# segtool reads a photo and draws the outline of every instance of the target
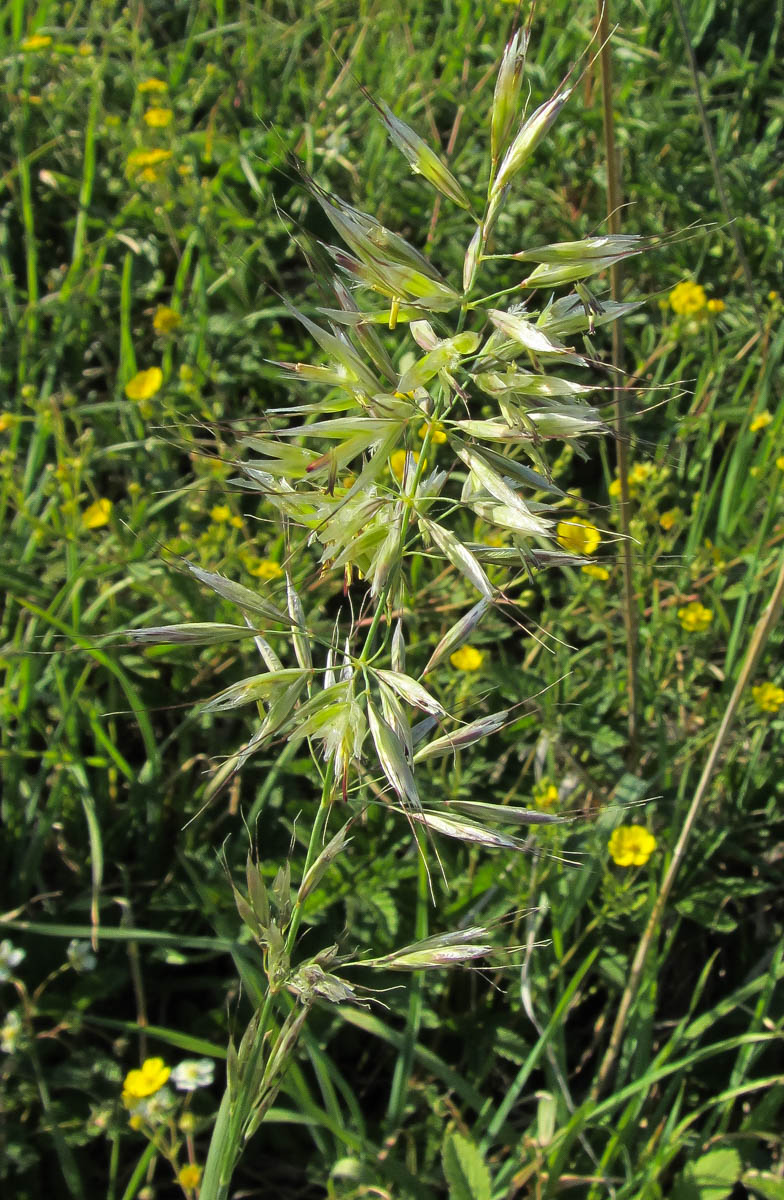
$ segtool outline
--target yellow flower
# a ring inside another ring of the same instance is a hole
[[[124,1081],[122,1099],[126,1108],[132,1108],[135,1102],[155,1094],[165,1085],[170,1075],[170,1068],[166,1066],[161,1058],[157,1057],[145,1060],[141,1068],[129,1071]]]
[[[452,666],[461,671],[472,672],[478,670],[481,666],[485,656],[483,652],[471,646],[466,645],[454,652],[450,657],[450,662]]]
[[[534,801],[539,808],[549,808],[557,804],[559,797],[558,787],[553,783],[543,778],[534,789],[533,795]]]
[[[713,610],[707,608],[697,601],[693,601],[678,610],[677,615],[683,629],[687,632],[702,632],[708,629],[713,619]]]
[[[710,313],[714,314],[718,314],[725,311],[726,306],[724,301],[719,298],[710,298],[707,303],[707,308]]]
[[[158,178],[163,167],[172,157],[172,152],[161,148],[133,151],[126,160],[126,175],[128,179],[139,178],[150,183]]]
[[[726,566],[726,561],[722,550],[713,543],[711,539],[706,538],[704,542],[705,550],[709,552],[716,568],[720,570]]]
[[[182,1167],[177,1174],[177,1180],[181,1187],[186,1191],[191,1191],[196,1189],[199,1185],[202,1174],[202,1168],[194,1164],[189,1164]]]
[[[653,477],[662,475],[655,465],[649,462],[645,462],[632,465],[628,475],[628,487],[630,499],[636,497],[641,486]],[[618,498],[621,494],[621,487],[620,478],[615,478],[610,484],[608,490],[610,496]]]
[[[770,303],[775,303],[779,298],[779,292],[775,290],[772,290],[767,294],[767,298]]]
[[[167,82],[158,78],[152,77],[140,82],[137,86],[137,91],[142,94],[151,93],[161,93],[167,91],[168,87]]]
[[[584,565],[581,569],[582,573],[590,577],[598,580],[605,581],[609,579],[609,573],[608,569],[595,563],[591,563]]]
[[[775,465],[779,470],[784,471],[784,455],[780,455],[782,456],[777,457],[775,461]]]
[[[271,559],[267,558],[262,560],[254,567],[250,571],[251,574],[263,580],[270,581],[282,577],[284,573],[283,569],[280,564]]]
[[[751,422],[749,428],[752,433],[757,432],[765,428],[772,423],[773,419],[772,415],[768,410],[764,410],[757,415]]]
[[[113,505],[111,500],[104,498],[100,498],[88,507],[82,514],[82,524],[85,529],[95,529],[100,528],[108,524]]]
[[[672,529],[677,524],[683,514],[680,509],[676,507],[662,513],[659,518],[659,524],[663,530],[668,531]]]
[[[33,35],[21,42],[21,49],[24,51],[33,51],[45,48],[52,44],[52,37],[47,35]]]
[[[613,831],[608,843],[609,853],[616,865],[624,867],[633,866],[642,866],[649,860],[657,845],[655,837],[643,826],[635,824],[627,826],[622,826]]]
[[[232,516],[230,507],[226,505],[215,505],[210,511],[210,517],[213,522],[217,524],[222,524],[228,522]]]
[[[163,374],[159,367],[153,367],[137,373],[125,386],[125,393],[128,398],[135,401],[143,401],[148,400],[157,394],[163,384]]]
[[[656,469],[653,463],[649,462],[634,464],[629,473],[629,480],[630,486],[639,486],[648,480],[656,473]]]
[[[672,309],[677,315],[695,315],[703,311],[707,305],[707,299],[705,291],[702,286],[691,281],[682,281],[670,293],[669,301]]]
[[[14,416],[10,413],[0,414],[0,433],[4,433],[14,425]]]
[[[753,687],[752,694],[754,701],[763,712],[776,713],[784,704],[784,690],[768,681]]]
[[[407,451],[402,449],[393,453],[390,457],[390,468],[395,477],[400,481],[402,481],[406,464]],[[420,455],[416,452],[412,452],[411,456],[415,465],[419,462]],[[409,473],[413,469],[409,466]]]
[[[149,128],[165,128],[172,122],[174,113],[170,108],[156,107],[152,107],[144,113],[143,119]]]
[[[421,439],[425,438],[429,430],[431,430],[431,443],[439,445],[447,442],[447,434],[438,423],[431,423],[425,422],[419,429],[418,434]]]
[[[589,555],[595,552],[601,541],[600,531],[592,524],[575,519],[570,521],[562,521],[558,523],[556,534],[558,543],[570,553],[577,555]]]
[[[176,330],[181,324],[181,316],[176,311],[169,307],[160,304],[156,309],[153,318],[153,327],[155,331],[160,334],[169,334]]]

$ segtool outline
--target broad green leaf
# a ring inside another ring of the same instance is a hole
[[[784,1180],[769,1173],[750,1170],[741,1175],[740,1181],[746,1188],[764,1200],[784,1200]]]
[[[734,1147],[724,1146],[711,1150],[686,1166],[673,1191],[673,1200],[677,1200],[681,1194],[684,1200],[692,1195],[698,1196],[700,1200],[727,1200],[741,1175],[742,1165],[739,1153]]]

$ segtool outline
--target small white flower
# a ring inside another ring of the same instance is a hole
[[[0,1031],[0,1050],[5,1053],[13,1053],[16,1049],[18,1039],[22,1031],[22,1020],[17,1010],[11,1010],[6,1016]]]
[[[193,1091],[201,1087],[207,1087],[212,1083],[214,1075],[214,1063],[209,1059],[204,1058],[199,1060],[186,1060],[182,1062],[172,1070],[171,1077],[172,1081],[178,1090],[188,1092]]]
[[[97,959],[88,942],[72,939],[69,943],[67,949],[67,956],[70,966],[78,973],[85,973],[93,970],[97,963]]]
[[[0,983],[8,981],[11,977],[12,970],[22,961],[25,956],[25,951],[16,947],[7,939],[3,939],[0,943]]]

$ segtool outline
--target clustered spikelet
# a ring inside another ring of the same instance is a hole
[[[466,236],[461,279],[450,278],[434,260],[379,220],[325,190],[293,159],[291,165],[334,232],[334,241],[307,247],[332,295],[309,315],[286,303],[287,312],[318,348],[314,360],[276,363],[296,402],[266,412],[263,428],[240,439],[234,483],[259,499],[280,530],[283,561],[257,559],[251,588],[187,562],[192,576],[238,610],[244,624],[182,624],[131,633],[136,641],[198,645],[252,638],[261,659],[258,672],[225,688],[204,707],[213,714],[255,704],[259,719],[250,740],[225,758],[205,791],[209,801],[262,747],[307,744],[318,762],[322,794],[299,887],[293,890],[287,861],[269,889],[258,866],[248,859],[246,894],[234,888],[238,913],[260,952],[269,990],[238,1046],[228,1047],[225,1127],[217,1125],[203,1179],[206,1191],[227,1180],[242,1149],[272,1103],[310,1007],[316,1001],[364,1004],[363,993],[335,972],[342,961],[333,946],[296,965],[293,955],[304,900],[350,840],[349,829],[370,801],[383,803],[406,820],[421,849],[440,837],[506,852],[524,852],[527,840],[495,827],[556,823],[564,818],[538,810],[425,794],[422,764],[463,751],[517,719],[508,708],[466,720],[451,715],[435,696],[430,676],[439,669],[457,671],[461,694],[485,663],[480,627],[488,612],[508,602],[503,579],[556,563],[587,564],[602,536],[553,481],[552,454],[608,432],[588,337],[637,307],[603,298],[590,282],[614,263],[640,252],[646,243],[633,235],[606,235],[497,253],[491,243],[507,198],[575,89],[563,84],[529,115],[521,97],[528,33],[516,32],[504,52],[491,109],[487,185],[481,199],[393,109],[368,97],[413,172],[465,215]],[[405,628],[417,606],[408,571],[414,554],[426,570],[448,571],[475,602],[444,631],[425,663],[413,663]],[[347,965],[409,970],[455,966],[492,953],[492,938],[484,926],[436,935],[381,959]],[[300,584],[307,574],[336,578],[350,594],[330,629]],[[126,162],[128,177],[152,183],[170,164],[168,151],[135,151]],[[151,366],[126,383],[127,398],[144,402],[162,387],[161,369]],[[273,1038],[265,1021],[273,997],[285,989],[298,999]],[[500,293],[486,277],[488,260],[503,260],[516,278]],[[178,328],[179,313],[160,307],[152,320],[163,338]],[[162,128],[171,113],[162,98],[147,114]],[[343,827],[327,841],[328,822],[335,809],[345,815]],[[482,543],[468,539],[463,530],[479,525],[488,529]],[[635,863],[652,850],[649,843],[626,848]],[[232,520],[230,507],[213,508],[214,522]],[[149,79],[146,91],[164,93],[166,85]]]
[[[313,257],[330,265],[333,300],[312,316],[286,306],[318,348],[317,361],[277,363],[283,378],[312,392],[308,399],[266,412],[265,430],[242,438],[235,482],[258,497],[278,522],[286,549],[285,561],[259,560],[252,589],[188,563],[192,576],[238,609],[244,623],[177,625],[133,633],[136,641],[200,645],[253,637],[261,659],[259,672],[225,688],[204,707],[215,714],[253,703],[260,717],[251,739],[223,761],[207,788],[208,800],[263,746],[305,743],[324,760],[322,802],[302,880],[294,894],[286,862],[269,891],[249,859],[246,896],[234,889],[238,912],[261,952],[271,997],[285,987],[298,1001],[267,1050],[256,1016],[228,1062],[232,1157],[264,1118],[313,1001],[365,1004],[360,990],[337,975],[338,953],[333,947],[295,967],[292,954],[302,903],[331,862],[344,850],[370,780],[373,796],[403,816],[417,836],[450,838],[495,850],[522,852],[526,841],[494,827],[558,822],[560,816],[506,805],[428,797],[420,782],[421,764],[465,750],[515,719],[507,709],[464,721],[451,717],[430,689],[430,674],[448,666],[467,684],[486,658],[473,642],[486,613],[506,600],[497,565],[529,572],[549,563],[585,563],[601,543],[600,529],[563,509],[567,498],[551,477],[551,450],[607,434],[587,353],[571,343],[635,308],[595,296],[587,281],[644,247],[636,236],[605,236],[490,254],[490,239],[511,188],[573,91],[564,86],[530,115],[521,110],[522,76],[528,37],[517,32],[504,53],[491,113],[488,187],[481,204],[419,135],[383,104],[375,108],[413,171],[466,213],[466,249],[461,282],[447,278],[436,263],[375,217],[326,192],[295,163],[308,192],[334,230],[336,243],[315,247]],[[408,563],[415,552],[440,571],[451,570],[476,602],[446,629],[425,664],[410,665],[403,614],[411,611]],[[353,965],[409,970],[454,966],[491,953],[489,931],[479,927],[440,935],[380,959]],[[297,588],[303,562],[360,589],[359,611],[325,631]],[[504,258],[520,276],[507,293],[482,294],[483,268],[489,258]],[[152,366],[127,381],[126,396],[144,402],[161,388],[161,369]],[[342,795],[348,820],[330,840],[322,839],[334,797]],[[128,161],[129,176],[161,171],[167,160],[138,153]],[[180,324],[175,310],[160,307],[153,318],[156,332],[165,337]],[[458,513],[490,529],[483,543],[466,540]],[[622,851],[630,862],[643,862],[653,846],[639,840]],[[222,1151],[219,1138],[208,1159],[204,1180],[212,1186]],[[215,523],[232,519],[225,504],[211,510]]]
[[[502,561],[530,570],[545,563],[583,561],[600,545],[599,529],[551,507],[564,496],[551,480],[549,449],[609,432],[593,399],[600,385],[585,373],[592,361],[570,342],[636,307],[598,299],[585,282],[643,247],[634,235],[601,236],[489,255],[488,242],[507,195],[572,92],[564,86],[530,115],[521,110],[522,72],[529,38],[518,31],[505,49],[492,106],[490,172],[485,201],[479,206],[441,158],[387,106],[373,102],[391,139],[416,173],[469,215],[463,284],[447,279],[434,261],[373,216],[324,191],[297,162],[293,165],[342,244],[322,244],[313,255],[333,265],[333,305],[321,308],[318,321],[286,305],[321,352],[317,362],[279,362],[282,376],[313,391],[310,401],[267,412],[267,431],[243,439],[239,484],[263,497],[289,539],[299,530],[323,572],[364,583],[365,626],[333,631],[331,639],[315,638],[293,579],[287,571],[285,607],[208,572],[196,571],[200,580],[236,604],[249,624],[282,622],[298,665],[284,668],[263,631],[254,628],[265,670],[222,691],[207,707],[215,712],[254,702],[264,713],[254,737],[222,766],[214,785],[219,786],[270,738],[310,739],[332,764],[345,796],[353,770],[381,769],[392,802],[416,820],[430,822],[419,795],[415,766],[435,725],[448,719],[420,680],[448,655],[457,669],[474,670],[482,658],[466,643],[490,607],[504,600],[502,589],[487,574],[487,564]],[[407,593],[406,568],[411,553],[421,551],[449,566],[479,595],[479,603],[446,633],[419,678],[405,672],[405,630],[398,622],[394,642],[388,634]],[[521,264],[525,300],[503,307],[481,294],[482,265],[490,256]],[[503,540],[503,549],[460,539],[452,516],[457,507],[480,519]],[[159,372],[153,367],[132,379],[125,390],[134,399],[159,387]],[[273,586],[281,569],[255,574]],[[381,669],[383,654],[391,655],[392,671]]]

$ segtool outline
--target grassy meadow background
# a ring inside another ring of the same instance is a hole
[[[268,508],[231,486],[237,436],[262,429],[265,411],[292,399],[273,362],[319,355],[282,300],[310,312],[323,301],[295,238],[328,237],[325,217],[286,162],[293,151],[318,183],[399,231],[459,280],[464,249],[454,216],[392,148],[358,81],[448,155],[453,172],[473,189],[486,148],[495,74],[517,7],[492,0],[371,0],[10,3],[0,3],[0,46],[5,82],[0,150],[0,476],[2,728],[0,1190],[14,1200],[191,1196],[130,1124],[120,1099],[125,1075],[147,1058],[215,1060],[215,1083],[186,1094],[188,1154],[202,1164],[223,1084],[228,1033],[244,1027],[264,979],[232,898],[252,840],[270,881],[288,855],[296,877],[318,791],[307,752],[264,750],[205,808],[210,772],[254,731],[245,711],[207,716],[197,705],[255,668],[252,645],[134,647],[119,631],[186,621],[235,621],[236,613],[183,569],[183,558],[251,587],[280,588],[285,541]],[[623,183],[623,230],[664,239],[626,268],[625,290],[647,300],[625,323],[639,675],[639,738],[630,746],[615,447],[610,440],[583,460],[565,449],[553,468],[559,486],[583,497],[585,519],[603,532],[590,566],[542,571],[515,597],[531,636],[494,613],[472,643],[480,654],[427,677],[442,704],[479,715],[526,701],[514,726],[429,770],[432,792],[572,813],[579,819],[537,833],[527,856],[439,842],[448,881],[426,915],[417,900],[418,860],[408,828],[376,812],[308,898],[302,944],[380,956],[424,933],[491,923],[500,950],[489,968],[382,977],[381,1005],[316,1007],[269,1119],[252,1142],[234,1181],[237,1196],[543,1198],[710,1200],[784,1197],[782,1002],[784,661],[780,619],[763,645],[685,849],[622,1030],[617,1070],[599,1087],[601,1065],[629,971],[760,617],[777,581],[784,537],[782,54],[783,0],[682,0],[724,199],[719,194],[677,10],[668,0],[613,3],[614,116]],[[606,228],[605,163],[598,64],[590,68],[513,191],[498,230],[511,247],[577,239]],[[597,13],[582,2],[542,4],[534,19],[526,80],[533,106],[546,99],[591,41]],[[410,619],[409,661],[421,667],[447,626],[476,599],[453,570],[425,583]],[[641,866],[618,866],[607,848],[614,829],[643,824],[657,843]],[[329,627],[341,600],[339,583],[319,584],[315,558],[297,565],[297,581]]]

